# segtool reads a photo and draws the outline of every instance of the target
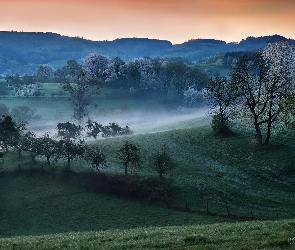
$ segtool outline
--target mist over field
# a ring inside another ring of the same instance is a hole
[[[208,124],[210,119],[207,114],[208,110],[208,107],[201,107],[199,108],[180,108],[176,110],[169,111],[161,110],[151,110],[153,111],[140,110],[116,113],[117,114],[110,114],[95,116],[89,116],[90,119],[103,125],[107,125],[112,122],[114,122],[121,126],[130,126],[134,134],[140,134],[160,132],[176,129],[186,128],[205,125]],[[56,127],[57,123],[69,121],[74,122],[70,117],[61,117],[57,119],[46,119],[46,115],[44,114],[42,119],[30,122],[27,129],[37,134],[35,135],[41,136],[45,134],[45,132],[50,132],[52,136],[57,132]],[[80,125],[84,126],[87,119]]]

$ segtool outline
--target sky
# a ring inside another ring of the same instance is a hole
[[[249,36],[257,37],[276,34],[295,39],[295,0],[0,0],[0,31],[9,31],[52,32],[70,36],[77,36],[96,41],[109,40],[128,37],[149,38],[168,40],[175,44],[182,43],[191,39],[204,38],[209,38],[221,40],[228,42],[238,42]]]

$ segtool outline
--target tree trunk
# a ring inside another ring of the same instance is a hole
[[[36,156],[36,155],[32,153],[31,152],[31,157],[32,163],[36,164],[34,163],[36,163],[36,158],[35,160]]]
[[[17,149],[18,153],[18,157],[20,160],[21,156],[21,149]]]
[[[257,132],[256,136],[257,142],[259,146],[262,146],[262,137],[261,130],[259,129],[255,131]]]
[[[163,171],[160,167],[159,172],[159,178],[162,179],[163,179]]]
[[[272,118],[272,111],[271,113],[272,109],[271,111],[272,105],[272,103],[270,103],[270,107],[268,112],[268,116],[267,129],[267,134],[264,144],[267,145],[269,144],[271,134]]]
[[[259,146],[262,146],[262,136],[260,128],[256,120],[255,120],[254,124],[256,132],[256,139]]]
[[[46,157],[47,161],[47,165],[50,166],[50,157],[48,156]]]
[[[126,163],[124,163],[125,171],[125,175],[127,175],[128,164]]]
[[[268,124],[267,133],[266,138],[264,144],[267,145],[269,144],[271,133],[271,124]]]
[[[67,161],[67,170],[70,170],[70,164],[71,160],[69,155],[68,154]]]

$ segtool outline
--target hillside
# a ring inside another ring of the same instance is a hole
[[[266,46],[269,41],[285,40],[286,38],[278,35],[255,38],[250,36],[238,43],[226,43],[222,41],[211,39],[193,39],[183,43],[173,45],[170,41],[144,38],[127,38],[117,39],[113,41],[92,41],[77,37],[68,37],[53,33],[17,32],[6,32],[2,31],[0,34],[0,75],[13,74],[17,73],[30,75],[36,72],[38,65],[49,63],[57,68],[62,67],[68,59],[73,59],[79,62],[89,54],[93,52],[104,54],[112,58],[118,56],[125,60],[132,60],[132,59],[146,56],[153,57],[181,57],[190,61],[196,61],[202,58],[214,55],[219,52],[244,51],[248,51],[260,49]],[[291,44],[295,44],[295,40],[290,40]]]
[[[0,238],[0,248],[3,249],[25,250],[32,249],[38,250],[53,249],[57,250],[62,249],[115,249],[188,249],[194,250],[213,249],[223,250],[236,249],[294,249],[295,245],[295,220],[284,220],[281,221],[229,223],[225,223],[206,225],[196,225],[177,227],[158,227],[140,228],[128,230],[121,230],[99,231],[60,234],[40,236],[26,236],[10,238]]]
[[[114,193],[99,189],[100,183],[94,189],[67,176],[58,174],[64,167],[63,161],[46,168],[43,158],[39,158],[36,164],[32,165],[30,158],[24,154],[21,158],[17,158],[14,152],[9,153],[1,163],[0,180],[0,218],[1,222],[0,235],[0,249],[94,249],[98,247],[105,249],[250,249],[258,248],[265,249],[290,249],[294,246],[294,169],[293,165],[294,153],[294,144],[289,133],[281,133],[274,135],[271,145],[267,148],[257,148],[253,142],[253,131],[235,125],[235,135],[227,138],[215,136],[208,125],[208,118],[201,117],[170,123],[163,121],[153,125],[158,129],[150,128],[150,132],[142,128],[142,133],[127,137],[103,139],[87,142],[105,146],[109,164],[101,173],[109,175],[121,175],[124,179],[122,164],[116,157],[116,152],[126,139],[140,146],[146,162],[132,176],[158,176],[151,168],[148,160],[152,154],[164,145],[177,164],[176,168],[165,176],[172,184],[174,189],[172,206],[168,208],[144,199],[140,200],[125,196],[118,191]],[[82,161],[78,161],[72,165],[72,171],[89,173],[89,167]],[[232,223],[232,221],[245,219],[255,221]],[[42,165],[46,173],[41,172]]]
[[[9,174],[1,173],[0,178],[1,200],[5,201],[0,206],[2,226],[0,230],[2,236],[9,236],[25,234],[29,235],[75,231],[81,231],[149,226],[182,225],[218,222],[232,217],[236,219],[279,219],[289,219],[294,218],[294,170],[291,163],[294,158],[294,144],[283,134],[274,136],[271,148],[259,149],[252,144],[251,131],[246,132],[236,131],[238,134],[233,137],[224,138],[214,136],[208,126],[202,126],[161,132],[135,135],[127,137],[113,138],[88,142],[99,144],[105,148],[109,166],[101,172],[110,175],[123,175],[124,171],[122,164],[115,155],[118,149],[127,139],[140,147],[145,160],[143,165],[130,176],[146,176],[157,177],[157,173],[152,170],[148,160],[152,154],[166,144],[168,152],[177,163],[177,167],[171,172],[165,175],[171,182],[174,190],[172,203],[173,207],[192,210],[192,214],[149,205],[146,200],[142,202],[127,199],[118,188],[115,192],[119,197],[109,196],[105,191],[104,186],[112,188],[106,178],[102,184],[98,181],[95,187],[103,193],[96,193],[86,187],[84,182],[79,183],[54,175],[56,171],[62,170],[64,166],[63,161],[48,169],[42,159],[32,167],[40,169],[36,174],[34,169],[30,171],[32,165],[29,158],[24,156],[19,159],[13,153],[8,155],[2,165],[2,169],[6,171],[17,169],[15,173]],[[77,161],[72,167],[73,171],[89,171],[88,167],[84,161]],[[183,126],[188,126],[193,123],[198,124],[203,122],[200,117],[186,122]],[[42,165],[46,170],[53,171],[53,175],[46,176],[39,173]],[[21,170],[29,169],[25,172],[18,171],[18,165]],[[200,214],[194,212],[200,210]]]

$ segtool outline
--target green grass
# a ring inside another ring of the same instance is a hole
[[[144,202],[117,196],[106,193],[98,193],[82,187],[56,175],[49,175],[33,172],[17,172],[10,173],[0,173],[0,198],[1,202],[0,207],[0,219],[1,223],[0,232],[0,237],[9,237],[19,235],[40,235],[67,232],[74,232],[91,231],[113,229],[125,229],[141,227],[176,225],[205,224],[226,221],[230,219],[220,217],[183,212],[151,204]]]
[[[294,146],[292,141],[282,135],[274,137],[270,147],[260,149],[253,145],[251,136],[241,133],[229,138],[217,137],[211,132],[210,126],[203,126],[169,131],[165,132],[132,136],[127,139],[139,145],[146,160],[146,164],[139,169],[139,173],[149,175],[156,175],[150,168],[148,161],[150,156],[165,144],[168,151],[177,163],[177,167],[166,177],[172,178],[176,191],[174,203],[184,207],[187,201],[190,207],[196,209],[204,209],[208,201],[210,212],[226,214],[228,207],[231,213],[246,216],[251,216],[251,210],[257,218],[294,218],[295,214],[294,207],[295,203],[294,198],[295,193],[294,176],[295,170],[292,163],[295,156]],[[121,164],[116,158],[116,151],[126,138],[114,138],[110,139],[97,141],[108,148],[107,154],[112,164],[108,171],[123,172]]]
[[[232,214],[241,216],[270,219],[287,218],[294,218],[295,214],[294,207],[295,203],[294,198],[295,193],[293,160],[295,156],[294,145],[287,135],[280,135],[274,136],[270,147],[258,149],[252,142],[252,137],[247,134],[239,133],[232,137],[216,137],[211,131],[208,125],[199,127],[182,129],[156,133],[136,135],[132,136],[97,140],[88,143],[98,143],[105,146],[108,163],[108,168],[102,171],[108,173],[124,173],[121,162],[117,159],[116,152],[126,139],[139,145],[144,159],[144,163],[141,168],[132,172],[142,175],[151,176],[157,175],[150,167],[149,162],[150,156],[164,145],[177,164],[176,168],[165,176],[171,179],[175,190],[173,204],[183,207],[187,206],[192,209],[205,211],[208,203],[209,212],[225,215],[228,211]],[[14,170],[18,165],[17,159],[11,154],[6,157],[3,168],[8,169],[10,165]],[[85,162],[75,162],[72,170],[79,171],[89,170]],[[31,164],[28,158],[24,157],[18,161],[22,168],[29,168]],[[61,163],[54,167],[61,170],[65,164]],[[196,124],[200,119],[195,119]]]
[[[295,249],[295,220],[285,220],[279,221],[266,222],[262,221],[235,223],[223,223],[207,225],[194,225],[178,227],[144,227],[126,230],[116,230],[89,232],[69,233],[34,237],[32,236],[26,236],[0,239],[0,248],[9,250],[23,249],[21,250],[32,249],[109,249],[201,249],[217,249],[221,250],[238,249]]]

